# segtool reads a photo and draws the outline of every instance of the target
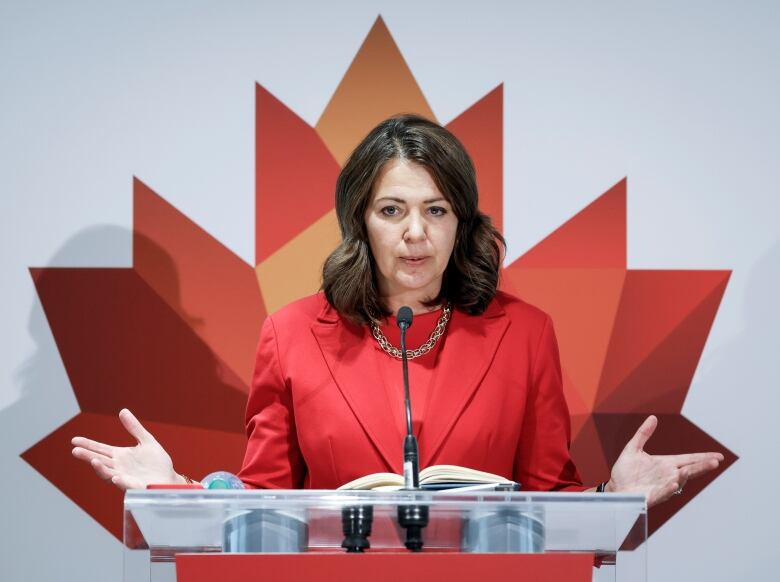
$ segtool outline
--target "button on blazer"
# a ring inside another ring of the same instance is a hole
[[[403,439],[391,407],[402,407],[404,402],[390,402],[375,358],[389,356],[377,350],[369,328],[349,322],[330,306],[321,293],[293,303],[265,319],[259,342],[254,375],[246,412],[248,443],[240,478],[247,486],[261,488],[303,488],[332,489],[366,474],[381,472],[402,473]],[[584,490],[570,455],[570,419],[563,393],[558,350],[551,321],[545,313],[515,297],[500,291],[482,315],[473,316],[455,309],[442,339],[419,440],[420,468],[438,464],[458,465],[498,474],[518,482],[524,490]]]

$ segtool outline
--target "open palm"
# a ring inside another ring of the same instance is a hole
[[[128,432],[136,439],[137,445],[130,447],[118,447],[102,443],[83,437],[77,436],[72,439],[73,448],[72,453],[75,457],[90,464],[98,476],[122,489],[133,489],[144,488],[150,484],[169,484],[184,483],[185,479],[174,471],[173,464],[170,456],[151,434],[147,431],[129,410],[123,409],[119,414],[120,421]]]
[[[650,416],[644,422],[626,446],[612,468],[611,478],[605,490],[613,492],[633,492],[645,494],[649,508],[666,500],[676,493],[680,493],[688,480],[699,476],[718,467],[723,458],[722,454],[713,452],[672,455],[651,455],[644,451],[644,447],[658,425],[656,416]]]

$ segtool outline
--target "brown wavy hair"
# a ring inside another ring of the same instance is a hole
[[[322,288],[329,303],[342,315],[356,323],[363,324],[389,313],[379,297],[376,279],[376,267],[370,250],[364,216],[372,195],[373,185],[382,167],[393,159],[407,160],[424,166],[430,173],[438,188],[449,202],[458,220],[455,245],[444,274],[440,295],[428,301],[431,306],[445,300],[457,308],[474,315],[483,313],[496,293],[505,242],[488,217],[478,210],[478,193],[474,166],[466,150],[454,135],[442,126],[416,115],[401,115],[384,120],[368,134],[352,153],[341,171],[336,184],[336,211],[343,241],[324,262]]]

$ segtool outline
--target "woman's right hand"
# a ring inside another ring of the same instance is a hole
[[[137,440],[137,445],[132,447],[116,447],[78,436],[72,439],[73,448],[72,453],[75,457],[90,464],[99,477],[112,483],[123,490],[145,488],[150,484],[184,484],[186,480],[174,471],[171,457],[128,409],[122,409],[119,414],[119,418],[124,427]]]

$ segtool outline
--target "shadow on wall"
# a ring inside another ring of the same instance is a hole
[[[71,389],[39,299],[31,284],[28,330],[36,345],[29,357],[12,372],[19,397],[9,406],[0,410],[0,460],[7,489],[0,500],[0,513],[5,523],[15,524],[0,535],[3,552],[2,580],[63,579],[78,578],[87,582],[105,579],[105,572],[118,572],[121,565],[121,546],[108,544],[105,539],[89,537],[92,531],[88,520],[73,521],[73,507],[18,455],[64,421],[78,412]],[[94,264],[98,265],[127,264],[132,233],[126,229],[113,226],[93,226],[71,238],[48,262],[52,265]],[[93,478],[90,489],[94,494],[110,488]],[[41,547],[47,547],[45,559],[41,560]],[[90,564],[89,570],[82,567],[85,562]]]
[[[767,449],[762,452],[754,448],[756,440],[748,434],[765,433],[777,425],[777,414],[780,409],[780,371],[777,360],[778,333],[780,333],[780,308],[777,301],[780,296],[780,237],[754,264],[747,279],[742,312],[744,316],[744,326],[739,334],[708,356],[702,363],[699,382],[718,394],[718,401],[727,405],[721,418],[724,424],[739,427],[736,436],[735,447],[739,447],[741,442],[749,442],[750,450],[743,451],[747,457],[770,459],[776,455],[774,439],[757,441]],[[774,463],[768,463],[761,469],[773,474],[771,483],[780,478],[780,472]],[[749,467],[737,467],[737,470],[747,470]]]
[[[35,343],[35,350],[14,375],[18,384],[20,399],[35,397],[48,392],[48,387],[55,386],[62,382],[62,368],[61,359],[55,345],[51,340],[51,331],[37,294],[31,300],[32,305],[28,321],[28,330]],[[64,266],[80,264],[95,265],[110,265],[119,263],[118,257],[127,256],[126,250],[130,245],[132,234],[128,229],[115,226],[104,225],[90,227],[68,240],[55,254],[49,262],[49,268],[59,269]]]
[[[696,384],[701,386],[711,407],[708,411],[708,428],[726,437],[740,458],[717,483],[717,496],[709,499],[706,510],[718,512],[718,523],[727,525],[722,531],[729,538],[733,538],[728,532],[749,532],[748,536],[737,536],[728,544],[734,556],[745,556],[745,559],[725,559],[713,580],[768,580],[777,569],[776,521],[771,519],[773,486],[780,480],[780,471],[776,461],[778,414],[780,410],[780,368],[778,364],[778,333],[780,329],[780,309],[777,304],[780,293],[780,239],[777,239],[753,265],[747,277],[743,308],[744,324],[741,331],[702,360]],[[686,560],[681,550],[679,562],[673,571],[680,576],[697,579],[701,572],[700,565]],[[688,544],[708,544],[704,541],[689,539]],[[704,405],[697,405],[698,410],[705,410]]]
[[[121,540],[122,494],[111,485],[100,485],[90,467],[70,456],[70,439],[78,434],[119,445],[135,444],[122,428],[115,414],[124,406],[132,410],[171,453],[179,471],[199,476],[217,469],[238,471],[244,451],[243,419],[247,386],[213,351],[199,333],[205,323],[182,306],[179,272],[172,256],[148,238],[117,227],[100,226],[88,229],[69,240],[51,261],[57,265],[93,260],[100,265],[132,236],[135,257],[143,255],[145,268],[142,274],[138,268],[80,268],[52,267],[30,270],[41,303],[34,302],[28,327],[38,347],[16,376],[21,384],[21,399],[0,415],[22,425],[41,408],[59,404],[49,400],[49,387],[63,385],[61,360],[81,412],[21,454],[22,458]],[[18,451],[44,435],[27,435],[31,438]],[[56,345],[49,340],[52,332]]]
[[[780,310],[777,305],[780,294],[780,238],[778,238],[765,254],[757,261],[749,277],[745,308],[747,331],[755,330],[762,339],[777,341],[778,326],[780,326]],[[772,369],[776,371],[777,367],[773,365]]]

